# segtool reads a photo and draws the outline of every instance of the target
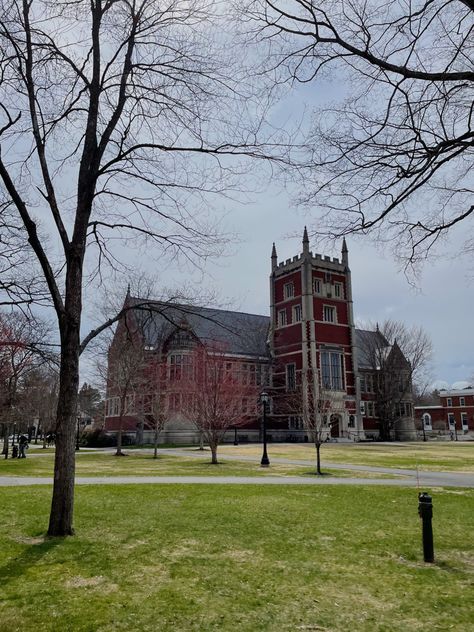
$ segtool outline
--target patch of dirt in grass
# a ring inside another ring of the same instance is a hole
[[[257,558],[256,553],[257,552],[249,550],[233,549],[222,553],[220,557],[222,557],[238,562],[259,561],[255,559]]]
[[[133,573],[132,577],[134,581],[142,582],[146,576],[147,581],[153,580],[156,585],[159,582],[163,583],[169,581],[170,577],[169,569],[163,564],[150,564],[142,565],[137,568],[137,572]]]
[[[322,542],[330,542],[336,540],[336,538],[332,536],[319,536],[319,540]]]
[[[95,588],[100,587],[101,593],[109,593],[114,592],[118,590],[118,585],[107,581],[104,576],[97,576],[89,577],[75,576],[68,580],[65,584],[67,588],[71,589],[82,588]]]
[[[19,536],[14,538],[15,541],[21,544],[30,545],[38,545],[42,544],[48,540],[47,536],[31,537],[23,536]]]
[[[199,542],[197,540],[189,539],[187,540],[183,540],[180,545],[166,551],[166,556],[171,558],[178,559],[187,556],[191,554],[195,554],[199,546]]]
[[[123,543],[123,548],[126,549],[131,550],[129,549],[134,549],[140,546],[148,544],[147,543],[147,542],[143,540],[135,540],[135,541],[124,544]]]

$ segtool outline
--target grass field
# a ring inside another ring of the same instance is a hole
[[[321,449],[321,459],[327,462],[414,469],[418,467],[428,470],[439,471],[455,471],[474,472],[474,442],[417,442],[415,443],[396,443],[392,444],[364,443],[344,444],[332,443],[324,444]],[[270,444],[269,449],[270,456],[294,459],[314,459],[315,450],[313,446],[306,444]],[[229,453],[247,455],[253,454],[257,455],[261,453],[261,446],[251,445],[242,445],[237,447],[226,445],[219,448],[222,454]]]
[[[260,468],[259,463],[228,461],[223,460],[217,465],[211,465],[210,460],[210,451],[208,460],[177,456],[161,455],[155,461],[150,453],[144,454],[131,450],[126,457],[115,457],[112,452],[101,453],[81,452],[76,459],[76,476],[125,476],[129,475],[140,476],[243,476],[310,476],[315,474],[315,467],[311,465],[307,466],[275,463],[269,468]],[[25,459],[0,459],[0,475],[13,476],[53,476],[54,455],[33,452]],[[347,470],[343,471],[326,468],[324,474],[340,477],[370,477],[375,475],[363,472]],[[392,474],[384,476],[393,478]]]
[[[436,630],[465,632],[474,628],[474,557],[471,538],[474,531],[474,490],[434,491],[435,565],[423,564],[416,490],[358,487],[302,488],[254,486],[129,486],[79,487],[76,491],[76,537],[50,540],[43,538],[49,507],[50,489],[0,488],[0,631],[106,632],[121,631],[257,631],[398,632]]]

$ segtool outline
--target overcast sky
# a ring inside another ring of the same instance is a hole
[[[434,351],[432,371],[434,383],[439,380],[450,384],[474,377],[474,330],[473,323],[474,301],[474,267],[468,258],[457,255],[466,233],[472,226],[464,223],[457,236],[453,235],[447,251],[451,256],[439,256],[427,262],[414,288],[389,253],[385,258],[368,238],[347,238],[352,276],[355,323],[381,322],[389,318],[412,325],[422,326],[432,339]],[[207,264],[205,277],[188,270],[177,269],[175,264],[146,267],[157,280],[157,287],[179,287],[184,283],[197,284],[196,295],[200,290],[215,292],[217,305],[252,313],[269,314],[269,279],[272,242],[276,243],[279,261],[301,253],[301,238],[305,224],[314,227],[317,223],[317,208],[309,215],[298,212],[294,207],[289,196],[276,185],[270,184],[245,204],[226,202],[216,211],[220,215],[225,214],[225,228],[239,236],[239,244],[229,245],[226,256]],[[286,101],[278,106],[274,116],[277,121],[299,117],[304,108],[312,108],[311,95],[316,95],[313,103],[321,102],[321,90],[309,89],[306,85],[303,92],[294,91]],[[311,242],[311,249],[324,255],[340,256],[340,245],[322,248]],[[336,93],[337,83],[323,88],[324,96],[328,98]],[[91,379],[86,357],[83,362],[83,379]],[[87,313],[84,320],[84,329],[88,330],[90,323]],[[129,256],[140,262],[136,252]],[[86,287],[85,292],[87,306],[88,292]]]

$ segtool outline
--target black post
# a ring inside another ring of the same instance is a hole
[[[239,445],[238,440],[237,427],[234,427],[234,446],[238,446]]]
[[[422,520],[422,536],[423,546],[424,562],[434,563],[434,546],[433,542],[432,519],[433,512],[432,497],[427,492],[419,493],[419,502],[418,511],[419,515]]]
[[[267,404],[266,397],[262,397],[263,411],[263,453],[261,461],[261,467],[268,467],[270,464],[269,459],[267,453],[267,449],[266,426],[266,408]]]
[[[79,451],[80,449],[80,445],[79,426],[79,417],[77,420],[77,425],[76,442],[76,451]]]
[[[423,441],[426,442],[425,424],[425,422],[426,421],[422,420],[423,437]]]

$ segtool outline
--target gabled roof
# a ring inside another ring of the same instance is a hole
[[[270,321],[268,316],[249,314],[240,312],[188,305],[179,305],[156,301],[145,301],[150,304],[150,309],[133,309],[132,314],[142,332],[145,346],[161,349],[169,337],[176,331],[180,329],[190,330],[201,342],[222,345],[222,349],[227,353],[255,357],[268,355],[267,343]],[[142,304],[145,300],[137,298],[126,299],[133,304]]]
[[[391,367],[392,370],[410,370],[410,365],[396,341],[391,345],[383,334],[378,329],[374,331],[355,329],[355,343],[357,355],[358,369],[371,369],[371,370]]]
[[[391,347],[385,337],[381,334],[379,330],[373,331],[359,329],[355,329],[355,344],[357,355],[358,369],[374,369],[374,354],[380,355],[385,354],[385,358],[389,354]]]

